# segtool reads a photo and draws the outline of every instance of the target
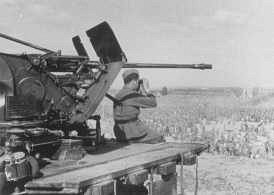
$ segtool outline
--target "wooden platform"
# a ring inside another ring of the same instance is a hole
[[[63,192],[69,191],[77,193],[83,188],[107,181],[141,170],[147,169],[158,166],[162,164],[174,161],[179,161],[182,154],[192,153],[197,154],[207,149],[207,145],[203,144],[182,144],[172,143],[150,144],[136,144],[124,145],[111,143],[101,147],[92,154],[86,155],[84,159],[76,162],[67,162],[53,161],[42,169],[43,177],[32,181],[26,184],[27,191],[42,191],[53,190]]]

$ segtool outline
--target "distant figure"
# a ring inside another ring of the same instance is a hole
[[[168,90],[166,86],[165,85],[162,89],[161,93],[163,96],[168,95]]]
[[[118,92],[116,96],[117,102],[114,102],[114,131],[117,141],[122,142],[134,142],[153,143],[157,143],[163,141],[163,136],[151,130],[140,120],[139,121],[140,108],[152,108],[157,106],[157,104],[155,96],[147,91],[146,90],[142,80],[139,80],[139,73],[136,69],[131,69],[125,71],[122,75],[124,81],[124,85],[122,89]]]

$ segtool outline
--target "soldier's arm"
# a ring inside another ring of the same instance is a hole
[[[133,94],[132,97],[127,99],[128,100],[123,101],[123,105],[136,106],[136,107],[145,108],[152,108],[157,106],[157,104],[156,97],[152,94],[144,95],[137,93],[135,94]]]

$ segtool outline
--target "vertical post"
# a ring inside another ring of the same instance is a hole
[[[153,176],[154,172],[153,168],[152,168],[148,176],[149,184],[149,195],[153,195]]]
[[[184,191],[183,180],[183,170],[184,156],[185,155],[181,154],[181,159],[180,174],[180,183],[181,195],[184,195]]]
[[[117,179],[115,179],[113,184],[114,186],[114,195],[117,195]]]
[[[95,117],[94,115],[94,120],[96,120],[96,145],[98,146],[100,144],[102,140],[101,139],[101,130],[100,119],[101,119],[100,115],[96,115]]]
[[[195,167],[196,177],[195,190],[195,195],[198,195],[198,155],[196,155],[196,163]]]

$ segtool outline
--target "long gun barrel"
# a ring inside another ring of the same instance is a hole
[[[210,64],[206,64],[202,63],[198,64],[175,64],[147,63],[124,63],[122,67],[125,68],[175,68],[194,69],[198,69],[202,70],[207,69],[212,69],[212,65]],[[0,33],[0,37],[13,41],[32,48],[42,51],[46,53],[57,53],[53,51],[31,43],[29,42],[18,39],[2,33]],[[54,56],[58,59],[64,59],[71,62],[71,61],[76,60],[76,61],[83,58],[87,58],[88,59],[87,53],[83,47],[82,45],[80,46],[83,48],[81,49],[85,51],[84,56],[79,56],[81,57],[75,56],[71,56],[69,59],[69,56],[58,57]],[[82,44],[79,37],[78,36],[73,38],[74,43],[81,44]],[[100,62],[96,63],[96,64],[100,64],[98,63]],[[96,65],[95,66],[96,69]]]
[[[12,37],[2,33],[0,33],[0,37],[16,42],[29,47],[42,51],[48,53],[53,53],[54,51],[38,46],[33,44],[26,41],[23,41],[19,39]]]
[[[168,64],[150,63],[125,63],[123,66],[123,68],[177,68],[194,69],[198,69],[202,70],[207,69],[212,69],[212,65],[210,64],[202,64],[204,63],[198,64]]]

